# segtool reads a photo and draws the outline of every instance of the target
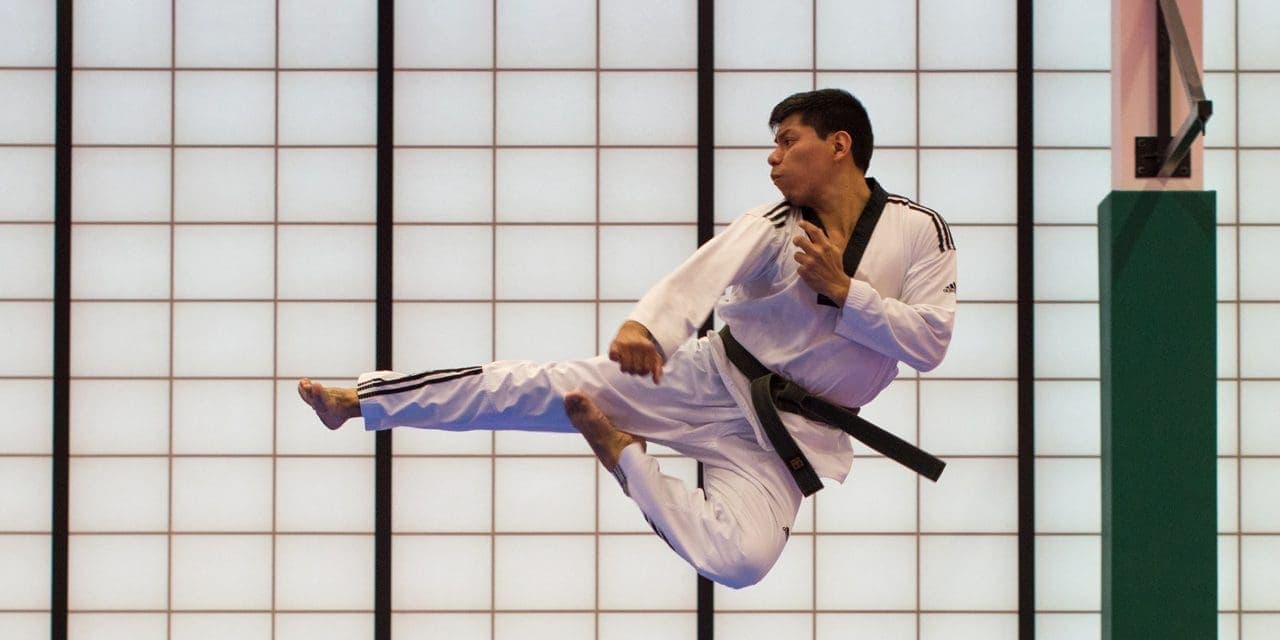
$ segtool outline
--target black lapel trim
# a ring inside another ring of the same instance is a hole
[[[867,177],[866,181],[872,193],[859,217],[843,254],[843,268],[846,274],[853,278],[864,254],[888,200],[888,194],[875,179]],[[802,207],[801,211],[805,220],[826,231],[815,211],[808,207]],[[818,294],[817,303],[824,306],[839,307],[834,301],[824,295]]]

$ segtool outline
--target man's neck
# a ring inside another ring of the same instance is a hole
[[[857,173],[833,186],[823,199],[812,206],[829,235],[837,234],[846,242],[871,196],[870,187],[862,175]]]

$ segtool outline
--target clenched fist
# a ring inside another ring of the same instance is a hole
[[[622,372],[634,375],[651,375],[655,384],[660,383],[664,359],[655,339],[645,326],[629,319],[620,328],[610,346],[609,353],[610,360],[620,363]]]
[[[843,253],[820,228],[806,221],[801,221],[800,225],[806,235],[794,237],[793,243],[802,250],[793,255],[799,264],[798,274],[815,292],[825,295],[841,307],[847,298],[850,285],[850,276],[843,271]]]

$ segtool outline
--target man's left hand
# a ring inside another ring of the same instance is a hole
[[[792,242],[803,251],[795,253],[795,259],[799,265],[798,272],[801,278],[817,293],[823,294],[841,307],[845,303],[850,285],[850,276],[843,271],[843,253],[829,238],[823,230],[809,222],[803,220],[798,223],[807,235],[796,236]]]

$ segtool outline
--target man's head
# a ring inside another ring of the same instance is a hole
[[[858,174],[865,175],[873,149],[873,134],[866,110],[859,101],[847,92],[839,89],[824,89],[791,95],[772,110],[769,123],[775,134],[775,148],[768,158],[774,183],[787,199],[796,204],[807,205],[829,184],[835,174],[856,169]]]

